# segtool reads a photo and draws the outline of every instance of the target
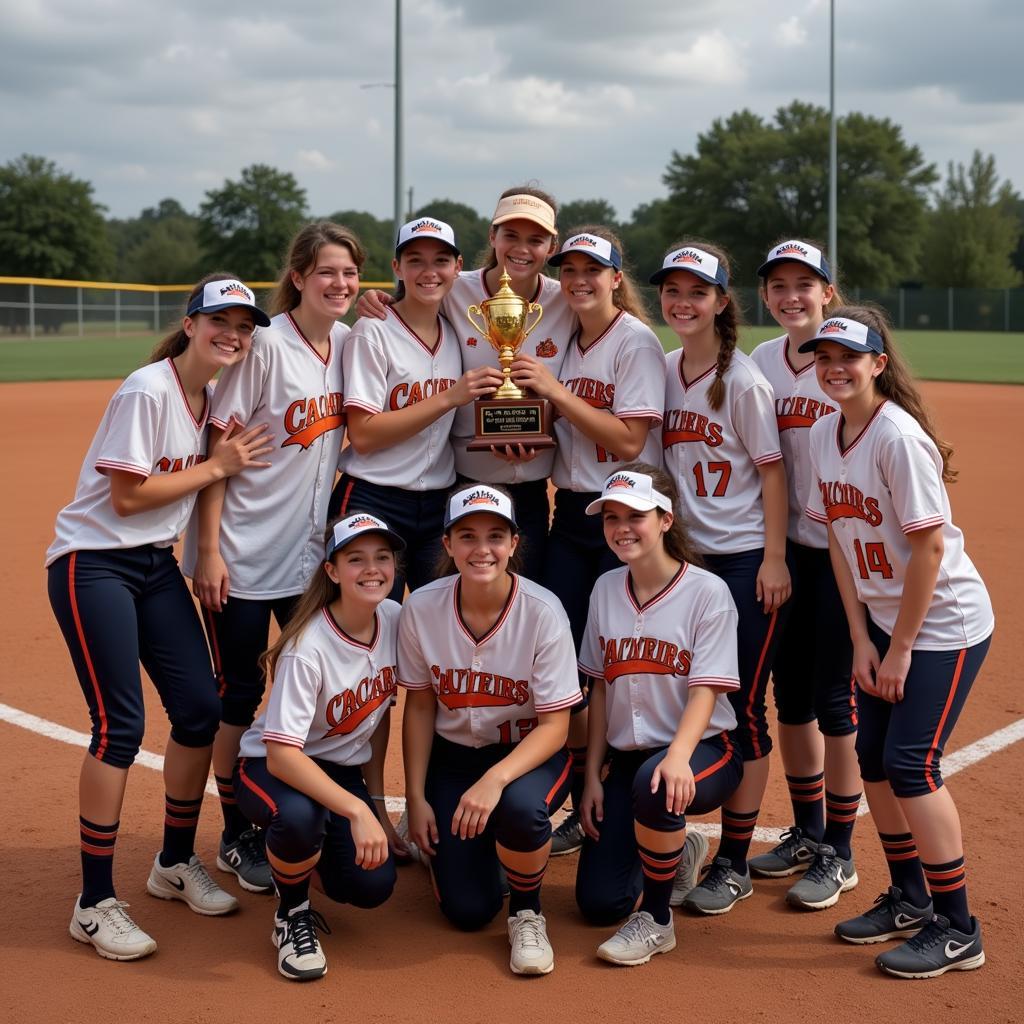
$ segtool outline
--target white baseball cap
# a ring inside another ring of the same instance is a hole
[[[259,326],[266,327],[270,325],[270,317],[256,305],[254,293],[240,281],[233,279],[220,279],[207,283],[200,294],[193,299],[185,314],[190,317],[198,313],[211,313],[234,307],[246,307],[252,311],[254,320]]]
[[[331,537],[326,547],[325,560],[329,560],[334,553],[361,535],[372,532],[383,533],[387,538],[393,550],[400,553],[406,549],[406,542],[382,520],[368,513],[354,513],[336,522]]]
[[[678,270],[690,272],[699,278],[724,290],[729,288],[729,274],[718,258],[703,250],[693,246],[685,246],[668,253],[664,258],[662,267],[648,278],[651,285],[659,285],[673,272]]]
[[[783,242],[773,248],[769,253],[765,261],[757,270],[758,277],[766,278],[772,267],[785,262],[796,262],[805,264],[828,283],[832,283],[831,271],[822,251],[811,244],[794,239]]]
[[[502,492],[485,484],[472,484],[454,493],[447,501],[444,526],[445,533],[458,521],[474,513],[485,512],[496,515],[508,522],[514,533],[519,531],[515,520],[513,503],[510,497]]]
[[[527,193],[523,193],[504,197],[500,199],[495,210],[491,223],[496,226],[508,221],[519,219],[527,220],[537,225],[552,236],[557,234],[555,210],[546,201]]]
[[[592,234],[581,233],[573,236],[566,240],[559,251],[548,260],[549,265],[558,266],[564,261],[566,255],[571,252],[581,252],[597,262],[617,270],[622,268],[622,258],[618,249],[607,240]]]
[[[880,334],[865,324],[846,317],[833,317],[823,323],[814,337],[800,345],[798,351],[802,353],[814,351],[821,341],[832,341],[858,352],[872,352],[878,354],[884,353],[884,341]]]
[[[462,255],[456,244],[454,232],[450,225],[435,218],[424,216],[403,224],[399,231],[395,252],[396,258],[404,247],[412,242],[421,238],[433,239],[442,243],[452,250],[456,256]]]
[[[647,512],[657,508],[667,512],[672,512],[672,501],[668,496],[655,489],[652,477],[642,473],[621,471],[612,474],[606,480],[600,496],[589,504],[585,510],[586,514],[593,515],[600,513],[604,503],[610,501],[619,502],[639,511]]]

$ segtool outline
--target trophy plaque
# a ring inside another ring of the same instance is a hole
[[[497,293],[479,305],[471,305],[466,312],[472,326],[483,335],[498,354],[499,366],[503,375],[503,383],[491,398],[474,400],[475,436],[466,449],[470,451],[489,451],[492,446],[519,445],[536,449],[546,449],[556,446],[552,436],[553,409],[548,399],[530,396],[510,380],[511,365],[526,338],[538,324],[542,316],[542,306],[526,301],[512,290],[507,272],[503,269]],[[532,324],[526,321],[535,314]]]

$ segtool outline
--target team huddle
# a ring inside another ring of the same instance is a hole
[[[878,309],[845,305],[822,248],[804,239],[775,243],[758,269],[764,303],[785,333],[744,355],[727,253],[705,240],[681,239],[649,277],[680,348],[665,356],[613,231],[584,224],[559,245],[554,199],[525,185],[500,196],[481,268],[467,271],[451,226],[427,216],[401,226],[395,245],[396,294],[358,291],[365,252],[350,229],[324,221],[299,232],[265,314],[246,285],[225,272],[205,276],[190,294],[183,322],[111,398],[47,555],[50,599],[89,707],[93,737],[79,778],[82,882],[69,933],[110,960],[137,960],[157,948],[116,895],[112,868],[127,774],[141,746],[144,718],[140,662],[155,685],[171,725],[165,760],[165,827],[146,890],[211,916],[239,909],[194,853],[198,820],[211,763],[224,817],[216,866],[248,891],[276,895],[272,934],[280,974],[300,982],[326,974],[325,923],[309,894],[370,909],[391,897],[399,860],[425,862],[442,915],[458,929],[482,929],[506,907],[512,972],[549,974],[555,961],[540,897],[550,856],[578,852],[576,902],[586,921],[615,930],[596,950],[601,960],[633,967],[676,946],[673,906],[697,915],[724,915],[753,893],[752,877],[796,877],[785,898],[795,910],[824,910],[858,885],[852,833],[865,794],[892,882],[867,910],[834,926],[837,938],[862,945],[901,940],[875,959],[886,974],[921,979],[984,964],[980,925],[969,909],[959,815],[941,776],[941,756],[987,652],[994,624],[991,602],[949,513],[950,447],[940,439]],[[555,449],[507,445],[475,452],[473,403],[502,385],[496,354],[464,314],[494,293],[504,272],[518,296],[544,306],[543,324],[512,362],[511,381],[554,406]],[[777,739],[794,821],[771,851],[750,856]],[[399,689],[406,811],[396,827],[385,811],[384,768]],[[722,831],[715,853],[686,817],[719,811]],[[768,678],[772,678],[778,735],[768,732]],[[555,830],[550,817],[569,800],[572,810]],[[354,328],[338,323],[359,299]],[[185,536],[181,569],[171,549]]]

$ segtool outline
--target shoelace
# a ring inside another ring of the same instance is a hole
[[[106,925],[118,935],[124,935],[134,930],[138,927],[127,913],[128,903],[118,900],[111,905],[98,910],[104,917]]]
[[[894,916],[902,894],[894,887],[889,887],[886,891],[879,895],[874,901],[874,905],[869,913],[877,915],[885,915]]]
[[[538,949],[542,948],[544,932],[542,919],[535,917],[520,917],[516,919],[515,931],[517,943],[523,947]]]
[[[258,831],[250,828],[239,837],[239,844],[243,858],[248,858],[254,866],[262,866],[267,864],[264,844],[261,840]]]
[[[828,852],[827,848],[820,847],[805,876],[809,880],[815,883],[820,883],[832,876],[835,866],[839,859],[837,854],[833,852]]]
[[[620,930],[620,934],[625,939],[632,942],[638,941],[645,944],[656,941],[658,936],[651,926],[651,924],[641,913],[637,912],[630,917]]]
[[[725,886],[731,871],[731,864],[717,859],[709,869],[701,885],[704,888],[716,891]]]
[[[214,891],[218,891],[219,887],[207,871],[201,861],[197,859],[186,866],[184,873],[197,885],[200,890],[202,895],[207,895]]]
[[[287,919],[290,939],[294,951],[297,956],[315,953],[317,948],[316,932],[320,931],[326,934],[331,934],[331,930],[320,912],[310,907],[292,914]]]
[[[778,855],[784,857],[795,853],[796,849],[803,845],[803,837],[800,827],[794,826],[781,833],[780,842],[775,848],[774,852]]]
[[[922,952],[942,942],[950,926],[948,919],[936,914],[929,923],[915,936],[908,940],[907,946],[917,952]]]

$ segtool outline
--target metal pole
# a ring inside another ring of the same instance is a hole
[[[30,338],[34,339],[36,335],[35,304],[35,285],[30,283],[28,287],[29,309],[29,328]]]
[[[395,61],[394,84],[395,95],[394,118],[394,235],[396,239],[403,220],[402,216],[404,193],[403,168],[403,131],[402,108],[401,5],[401,0],[395,0]]]
[[[77,287],[77,316],[78,336],[82,337],[84,333],[83,326],[83,292],[81,287]]]
[[[828,250],[829,258],[833,267],[838,266],[837,235],[837,134],[835,104],[835,0],[830,0],[829,29],[829,85],[830,107],[829,162],[829,232]]]

